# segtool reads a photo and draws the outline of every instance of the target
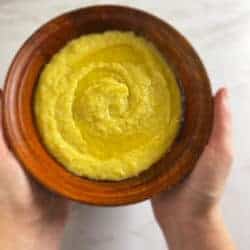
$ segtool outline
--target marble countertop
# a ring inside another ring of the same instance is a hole
[[[213,85],[213,91],[224,85],[228,86],[231,97],[231,106],[233,114],[234,137],[236,157],[231,175],[222,202],[223,213],[227,224],[240,250],[248,250],[250,245],[250,232],[249,228],[250,214],[250,155],[248,155],[250,146],[250,108],[250,7],[250,0],[177,0],[173,1],[167,0],[119,0],[115,1],[73,0],[0,0],[0,56],[1,60],[0,75],[0,86],[2,86],[6,72],[13,57],[19,47],[34,30],[54,16],[75,8],[94,4],[113,3],[134,6],[155,14],[172,24],[188,38],[200,55],[206,67]],[[139,204],[125,207],[111,208],[100,208],[74,204],[69,225],[67,227],[62,250],[73,250],[135,250],[140,249],[149,250],[154,249],[161,250],[166,249],[161,233],[153,218],[150,205],[147,201]]]

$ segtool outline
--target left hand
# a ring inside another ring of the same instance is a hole
[[[4,137],[4,133],[2,123],[2,92],[0,89],[0,217],[0,249],[6,249],[10,250],[15,249],[44,249],[48,250],[57,248],[61,237],[68,214],[69,201],[53,194],[36,183],[24,170],[18,161],[8,147]]]

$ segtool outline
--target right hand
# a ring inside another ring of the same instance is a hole
[[[172,220],[185,221],[192,220],[198,216],[206,216],[218,210],[218,203],[222,195],[225,183],[230,171],[233,156],[231,128],[231,116],[228,104],[228,95],[226,89],[221,89],[216,95],[214,99],[214,124],[212,133],[209,142],[197,163],[195,168],[189,177],[181,184],[172,190],[161,193],[152,199],[152,204],[156,218],[161,226],[162,226],[165,230],[170,219]]]

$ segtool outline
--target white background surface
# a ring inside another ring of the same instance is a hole
[[[244,0],[144,0],[90,1],[78,0],[0,0],[0,86],[2,86],[6,72],[13,57],[19,47],[32,32],[42,24],[54,16],[75,8],[92,4],[113,3],[128,5],[138,7],[153,13],[172,24],[188,38],[203,59],[212,82],[214,91],[224,84],[230,89],[234,124],[234,137],[236,152],[236,158],[233,169],[222,203],[224,217],[240,250],[248,250],[250,245],[250,233],[249,229],[250,213],[250,157],[249,153],[250,143],[250,80],[250,0]],[[98,208],[86,206],[74,205],[72,217],[67,229],[62,249],[67,250],[136,250],[140,249],[147,250],[161,250],[166,249],[163,239],[158,228],[153,219],[149,202],[145,202],[140,204],[127,207],[113,208]]]

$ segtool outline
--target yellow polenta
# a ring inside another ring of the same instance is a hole
[[[34,100],[34,108],[37,125],[43,141],[49,152],[67,169],[77,175],[99,180],[120,180],[134,176],[147,169],[167,151],[178,133],[182,111],[180,91],[173,73],[168,65],[155,47],[148,41],[130,32],[109,31],[104,33],[86,35],[72,41],[59,51],[45,67],[40,77]]]

